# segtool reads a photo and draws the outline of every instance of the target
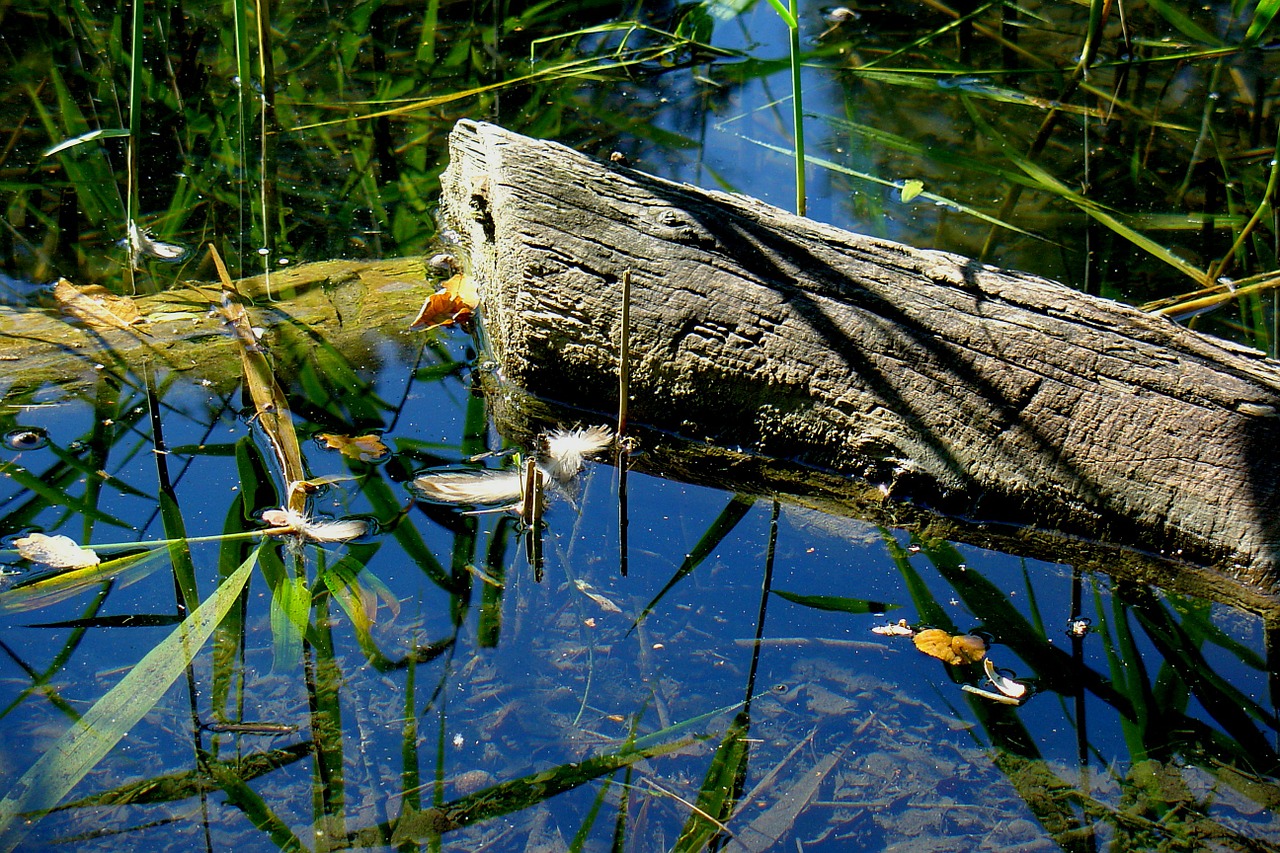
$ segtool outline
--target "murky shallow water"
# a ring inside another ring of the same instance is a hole
[[[1084,844],[1226,849],[1280,843],[1279,788],[1265,772],[1276,737],[1261,621],[1225,608],[1073,575],[1070,568],[936,542],[784,505],[779,511],[763,625],[757,625],[771,537],[772,504],[638,474],[629,478],[629,574],[619,575],[616,469],[592,463],[571,498],[553,498],[544,521],[542,580],[537,580],[516,519],[413,502],[408,476],[501,445],[479,419],[467,376],[440,357],[466,358],[464,337],[414,364],[406,347],[389,348],[364,397],[388,402],[374,425],[393,453],[377,463],[352,462],[304,436],[303,449],[312,475],[346,476],[314,499],[317,513],[376,518],[382,529],[352,544],[272,545],[238,608],[177,682],[24,842],[90,849],[267,849],[297,841],[308,847],[389,845],[406,804],[433,818],[407,837],[424,842],[442,830],[441,849],[603,849],[620,837],[626,849],[667,850],[710,836],[716,824],[697,821],[736,786],[738,803],[726,822],[733,849],[1085,849]],[[132,570],[46,607],[3,614],[0,688],[6,785],[11,786],[178,621],[172,569],[163,558],[134,583]],[[6,452],[4,509],[9,525],[100,543],[163,538],[156,511],[156,457],[142,388],[107,391],[108,378],[95,394],[11,412],[11,424],[46,431],[47,448]],[[279,502],[280,486],[237,471],[271,450],[239,400],[178,377],[158,377],[169,473],[190,537],[263,526],[253,515]],[[303,643],[290,636],[265,578],[273,566],[316,580],[350,554],[377,618],[365,637],[333,596],[317,595]],[[991,689],[978,665],[952,666],[918,652],[911,639],[871,631],[899,619],[987,637],[990,660],[1037,691],[1019,707],[962,691],[962,682]],[[323,385],[291,384],[300,434],[342,431],[340,398]],[[248,553],[216,542],[191,546],[201,597]],[[594,779],[577,776],[593,756],[624,755],[634,748],[675,747]],[[90,525],[65,508],[97,478],[99,520]],[[861,613],[814,609],[814,595],[877,602]],[[56,486],[63,508],[32,497],[22,470]],[[69,478],[59,479],[59,460],[84,460]],[[1072,638],[1070,623],[1088,618],[1090,631]]]

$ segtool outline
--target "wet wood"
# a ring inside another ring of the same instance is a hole
[[[220,286],[195,282],[176,285],[157,294],[134,297],[133,302],[145,322],[125,329],[90,322],[53,304],[46,306],[0,307],[0,387],[8,392],[18,388],[36,388],[49,383],[65,386],[90,379],[104,370],[129,370],[146,361],[224,386],[239,382],[241,372],[238,349],[219,312],[209,310],[221,304]],[[283,361],[307,357],[317,340],[333,346],[355,364],[371,360],[388,333],[409,335],[408,326],[429,290],[423,258],[374,261],[330,261],[306,264],[274,273],[269,288],[262,275],[237,282],[237,289],[248,302],[251,322],[265,329],[265,341]]]
[[[1260,354],[1040,278],[851,233],[793,216],[755,200],[678,185],[484,124],[460,122],[451,138],[451,165],[443,178],[442,210],[479,283],[483,321],[502,380],[533,395],[598,413],[606,422],[616,413],[621,277],[632,276],[630,422],[723,448],[738,459],[737,469],[787,466],[796,491],[833,480],[859,484],[857,512],[877,518],[904,516],[971,541],[1046,540],[1064,563],[1088,553],[1091,568],[1111,554],[1132,554],[1167,582],[1197,571],[1207,590],[1262,606],[1280,593],[1280,488],[1280,368]]]

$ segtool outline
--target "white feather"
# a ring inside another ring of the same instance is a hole
[[[585,459],[609,448],[614,440],[614,434],[608,426],[595,426],[570,430],[556,429],[546,436],[546,454],[542,462],[544,468],[549,475],[561,483],[567,482],[577,475],[583,468]]]
[[[368,523],[362,519],[317,520],[291,509],[284,508],[265,511],[261,516],[264,521],[276,528],[283,528],[285,532],[318,542],[343,542],[364,535],[368,530]]]
[[[484,506],[519,503],[522,496],[522,474],[516,470],[465,469],[461,470],[427,472],[415,478],[411,484],[417,493],[428,500],[444,503],[463,505]]]

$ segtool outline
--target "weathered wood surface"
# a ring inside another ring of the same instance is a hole
[[[219,285],[195,283],[136,298],[137,309],[149,321],[127,330],[86,326],[56,308],[0,307],[0,390],[38,387],[47,383],[66,385],[94,377],[103,367],[129,369],[146,361],[224,385],[237,382],[241,374],[238,350],[216,308],[222,299]],[[327,261],[301,265],[274,273],[269,292],[261,275],[236,283],[241,296],[258,304],[249,311],[256,324],[266,328],[269,346],[290,328],[316,336],[345,354],[354,364],[371,356],[390,331],[405,331],[428,291],[424,261],[420,258],[371,261]]]
[[[1186,569],[1255,604],[1280,594],[1280,461],[1280,368],[1260,354],[1037,277],[997,269],[968,259],[851,234],[742,197],[698,190],[586,158],[560,145],[523,138],[494,126],[463,121],[454,129],[442,200],[443,221],[455,231],[480,286],[484,326],[504,380],[537,396],[604,413],[615,411],[622,273],[632,275],[631,418],[655,428],[805,466],[820,480],[832,472],[856,478],[884,498],[886,518],[894,507],[930,510],[957,537],[978,540],[992,531],[1061,543],[1065,563],[1073,561],[1075,537],[1088,542],[1089,553],[1128,553],[1164,566],[1170,581]]]

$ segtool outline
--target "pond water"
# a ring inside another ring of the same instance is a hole
[[[38,532],[98,547],[103,564],[58,571],[9,551],[0,608],[0,841],[4,848],[598,850],[1266,850],[1280,846],[1275,628],[1248,612],[1049,564],[640,473],[628,475],[625,573],[619,536],[619,472],[602,454],[563,487],[548,488],[542,520],[424,500],[414,478],[446,468],[518,472],[520,460],[491,424],[473,339],[457,328],[377,331],[373,354],[356,356],[271,328],[284,428],[238,379],[107,360],[93,383],[5,382],[0,517],[7,546]],[[157,237],[188,248],[211,239],[246,274],[266,263],[431,252],[431,195],[452,114],[491,118],[604,155],[618,149],[644,170],[792,206],[786,28],[768,3],[650,9],[643,21],[734,53],[723,56],[650,30],[620,30],[617,9],[575,3],[573,26],[609,25],[576,35],[539,8],[430,5],[423,11],[386,3],[321,22],[304,9],[279,8],[276,107],[285,129],[322,121],[342,102],[462,90],[511,79],[527,54],[635,64],[478,93],[398,120],[389,142],[375,121],[282,133],[274,164],[240,157],[262,141],[248,131],[205,126],[238,110],[228,90],[208,86],[209,113],[174,103],[165,126],[177,142],[138,204]],[[1028,186],[1019,207],[1001,212],[1014,165],[968,170],[977,153],[1001,151],[992,137],[977,141],[965,93],[999,104],[1061,91],[1087,26],[1087,8],[975,6],[976,36],[932,3],[906,13],[872,3],[849,19],[803,8],[810,156],[809,210],[814,217],[917,244],[980,254],[991,224],[966,211],[1012,220],[989,258],[1137,301],[1194,289],[1171,263],[1107,228],[1068,194]],[[1100,197],[1112,204],[1141,185],[1125,216],[1202,266],[1229,248],[1268,174],[1249,112],[1275,96],[1265,28],[1247,44],[1250,16],[1225,4],[1166,21],[1156,7],[1129,11],[1143,83],[1123,82],[1114,45],[1081,103],[1101,117],[1113,84],[1117,126],[1065,125],[1044,153],[1064,179],[1095,133],[1130,153],[1095,162]],[[62,174],[14,184],[7,275],[21,300],[54,273],[127,292],[215,274],[201,254],[176,267],[145,257],[133,277],[116,243],[127,204],[95,221],[93,175],[68,170],[100,155],[115,188],[123,142],[112,137],[62,157]],[[144,28],[149,45],[186,43],[214,77],[236,67],[214,13],[184,11]],[[264,514],[292,503],[285,446],[292,433],[313,491],[304,502],[312,535],[263,536]],[[1270,295],[1259,292],[1204,319],[1216,331],[1267,345]],[[1046,116],[1041,104],[985,115],[1025,148]],[[8,28],[13,93],[40,76],[63,90]],[[1231,148],[1235,173],[1201,176],[1211,158],[1185,155],[1198,138]],[[88,131],[66,117],[87,81],[77,79],[44,129],[51,137]],[[1050,59],[1049,70],[992,66],[1011,45]],[[315,521],[360,521],[365,532],[324,542]],[[279,208],[264,217],[253,205],[274,169]],[[1237,277],[1276,266],[1261,244],[1233,272]],[[920,178],[933,197],[903,202],[904,180]],[[1161,117],[1121,107],[1147,92]],[[128,62],[118,45],[81,61]],[[1184,159],[1150,164],[1128,154],[1142,150]],[[922,653],[931,635],[957,663]],[[650,53],[633,57],[620,46],[623,31]],[[49,35],[49,57],[72,50]],[[39,21],[41,7],[5,13]],[[16,151],[42,147],[20,132]]]
[[[800,842],[804,849],[1081,849],[1085,843],[1192,848],[1208,840],[1227,849],[1280,839],[1274,781],[1257,771],[1274,757],[1274,724],[1262,622],[1236,610],[1076,575],[1068,568],[941,542],[633,473],[629,480],[629,573],[619,575],[616,469],[590,463],[573,493],[549,498],[538,568],[512,515],[473,515],[413,500],[406,474],[460,463],[499,441],[475,419],[467,374],[441,367],[468,358],[466,337],[456,332],[425,353],[387,347],[382,368],[363,374],[365,399],[382,408],[376,430],[391,455],[363,463],[304,436],[333,429],[335,388],[292,385],[293,407],[317,412],[298,423],[310,472],[339,479],[312,500],[317,514],[376,519],[380,529],[352,543],[272,543],[224,624],[171,689],[138,686],[137,700],[156,703],[29,834],[24,844],[113,849],[316,847],[389,844],[406,803],[438,816],[409,839],[461,849],[672,848],[710,837],[717,824],[691,817],[736,792],[726,832],[749,850]],[[163,540],[149,406],[159,406],[173,499],[191,537],[261,527],[260,512],[283,502],[279,481],[259,481],[270,446],[239,398],[175,376],[148,394],[141,376],[131,388],[106,378],[90,394],[31,402],[10,424],[48,437],[46,447],[6,451],[6,518],[92,542]],[[163,558],[32,598],[11,587],[3,624],[5,733],[5,776],[17,779],[179,622],[173,569]],[[992,663],[1036,692],[1021,706],[963,691],[964,683],[994,691],[977,664],[952,665],[918,652],[912,639],[873,632],[900,619],[985,637]],[[337,595],[318,594],[297,636],[269,583],[271,565],[323,592],[344,562],[367,601],[348,610]],[[195,585],[205,599],[249,549],[214,541],[190,546]],[[20,484],[30,475],[66,495],[60,506]],[[96,488],[97,520],[66,508]],[[815,609],[832,597],[866,602],[866,608]],[[581,768],[605,755],[630,769]],[[361,605],[377,613],[361,626]]]

